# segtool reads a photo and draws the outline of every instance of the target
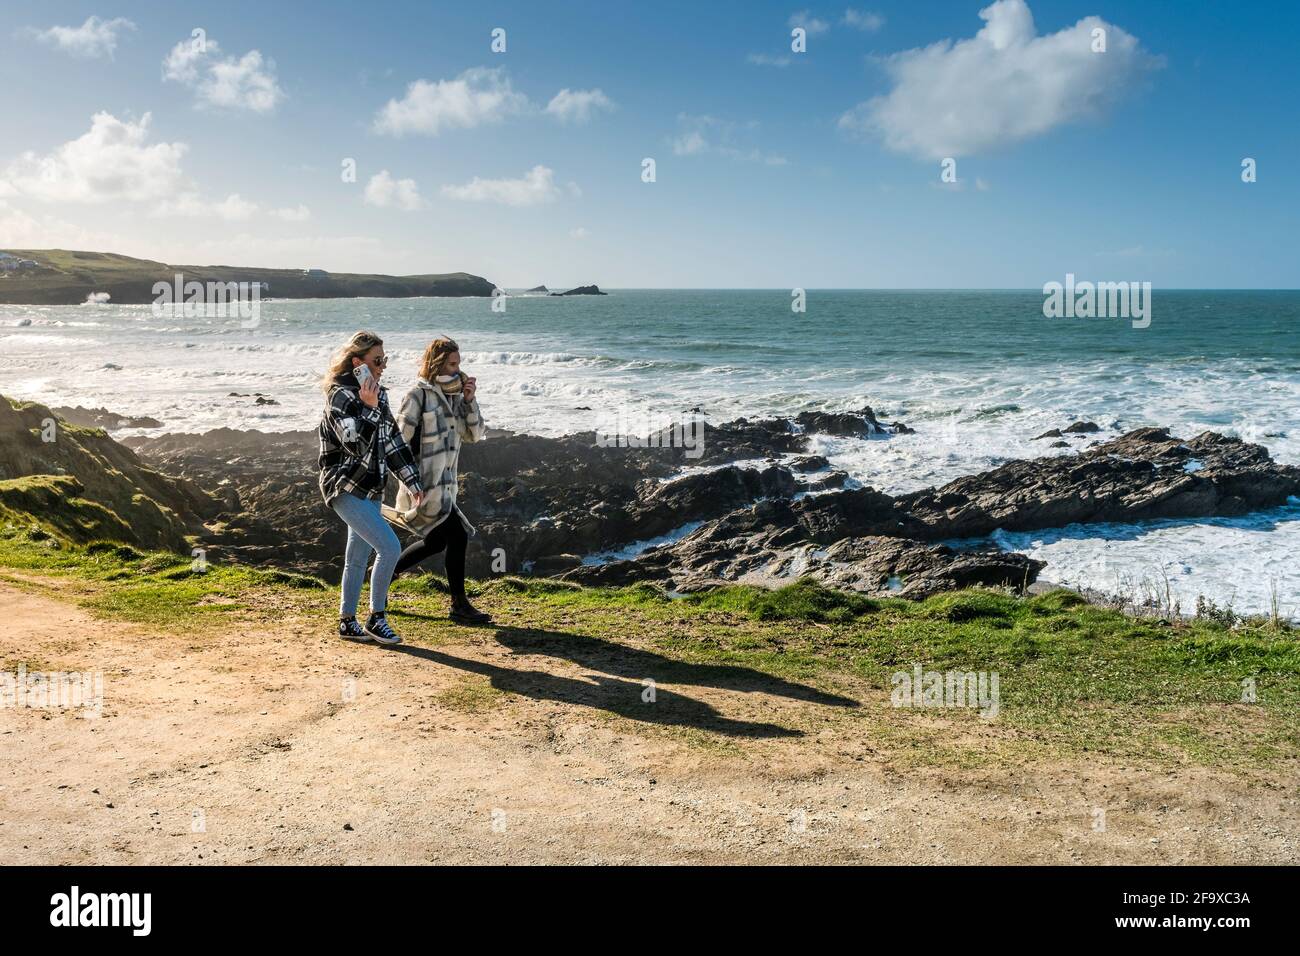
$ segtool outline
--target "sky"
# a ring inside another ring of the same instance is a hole
[[[1300,4],[1097,0],[909,0],[811,5],[758,2],[356,3],[0,2],[0,247],[104,250],[186,265],[217,264],[408,274],[468,271],[508,288],[596,283],[610,288],[1037,288],[1070,274],[1097,281],[1147,281],[1164,288],[1300,288],[1296,162],[1300,155],[1300,70],[1294,48]],[[1254,160],[1254,182],[1242,181],[1245,160]]]

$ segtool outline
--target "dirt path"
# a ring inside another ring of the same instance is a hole
[[[1207,771],[1136,772],[1102,761],[1004,772],[896,771],[839,723],[817,730],[831,704],[776,681],[770,694],[730,679],[658,684],[656,703],[643,703],[637,649],[561,654],[500,639],[492,630],[465,631],[463,642],[396,652],[321,635],[320,622],[293,619],[275,633],[244,631],[221,636],[176,637],[97,619],[67,600],[0,582],[0,598],[13,626],[0,635],[0,658],[11,673],[22,660],[46,670],[104,672],[102,717],[35,709],[0,708],[0,863],[326,863],[631,862],[1294,863],[1300,856],[1300,812],[1295,787],[1252,785]],[[720,730],[680,732],[681,714],[709,714]],[[1106,809],[1105,830],[1094,829],[1094,807]]]

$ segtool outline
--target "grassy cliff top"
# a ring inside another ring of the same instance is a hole
[[[323,276],[308,276],[303,269],[275,269],[221,265],[198,266],[169,264],[111,253],[67,250],[3,249],[18,257],[36,261],[39,267],[0,274],[0,304],[80,304],[92,293],[108,293],[113,304],[140,304],[154,302],[153,286],[157,282],[174,282],[176,274],[183,274],[185,281],[214,282],[263,282],[269,287],[262,294],[269,298],[316,298],[444,296],[448,297],[491,296],[493,283],[465,272],[400,276],[377,274],[328,273]]]

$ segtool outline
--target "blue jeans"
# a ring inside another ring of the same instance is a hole
[[[386,610],[387,593],[394,569],[402,550],[398,538],[381,513],[381,504],[379,500],[361,498],[346,492],[339,495],[330,504],[349,527],[341,588],[340,617],[355,616],[368,561],[372,552],[377,555],[371,575],[370,608],[373,613]]]

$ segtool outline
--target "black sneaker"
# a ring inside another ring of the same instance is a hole
[[[363,631],[380,644],[387,645],[393,645],[402,643],[402,638],[394,632],[387,622],[385,612],[371,612]]]
[[[368,642],[372,639],[362,628],[354,616],[340,619],[338,626],[338,633],[341,638],[364,642]]]

